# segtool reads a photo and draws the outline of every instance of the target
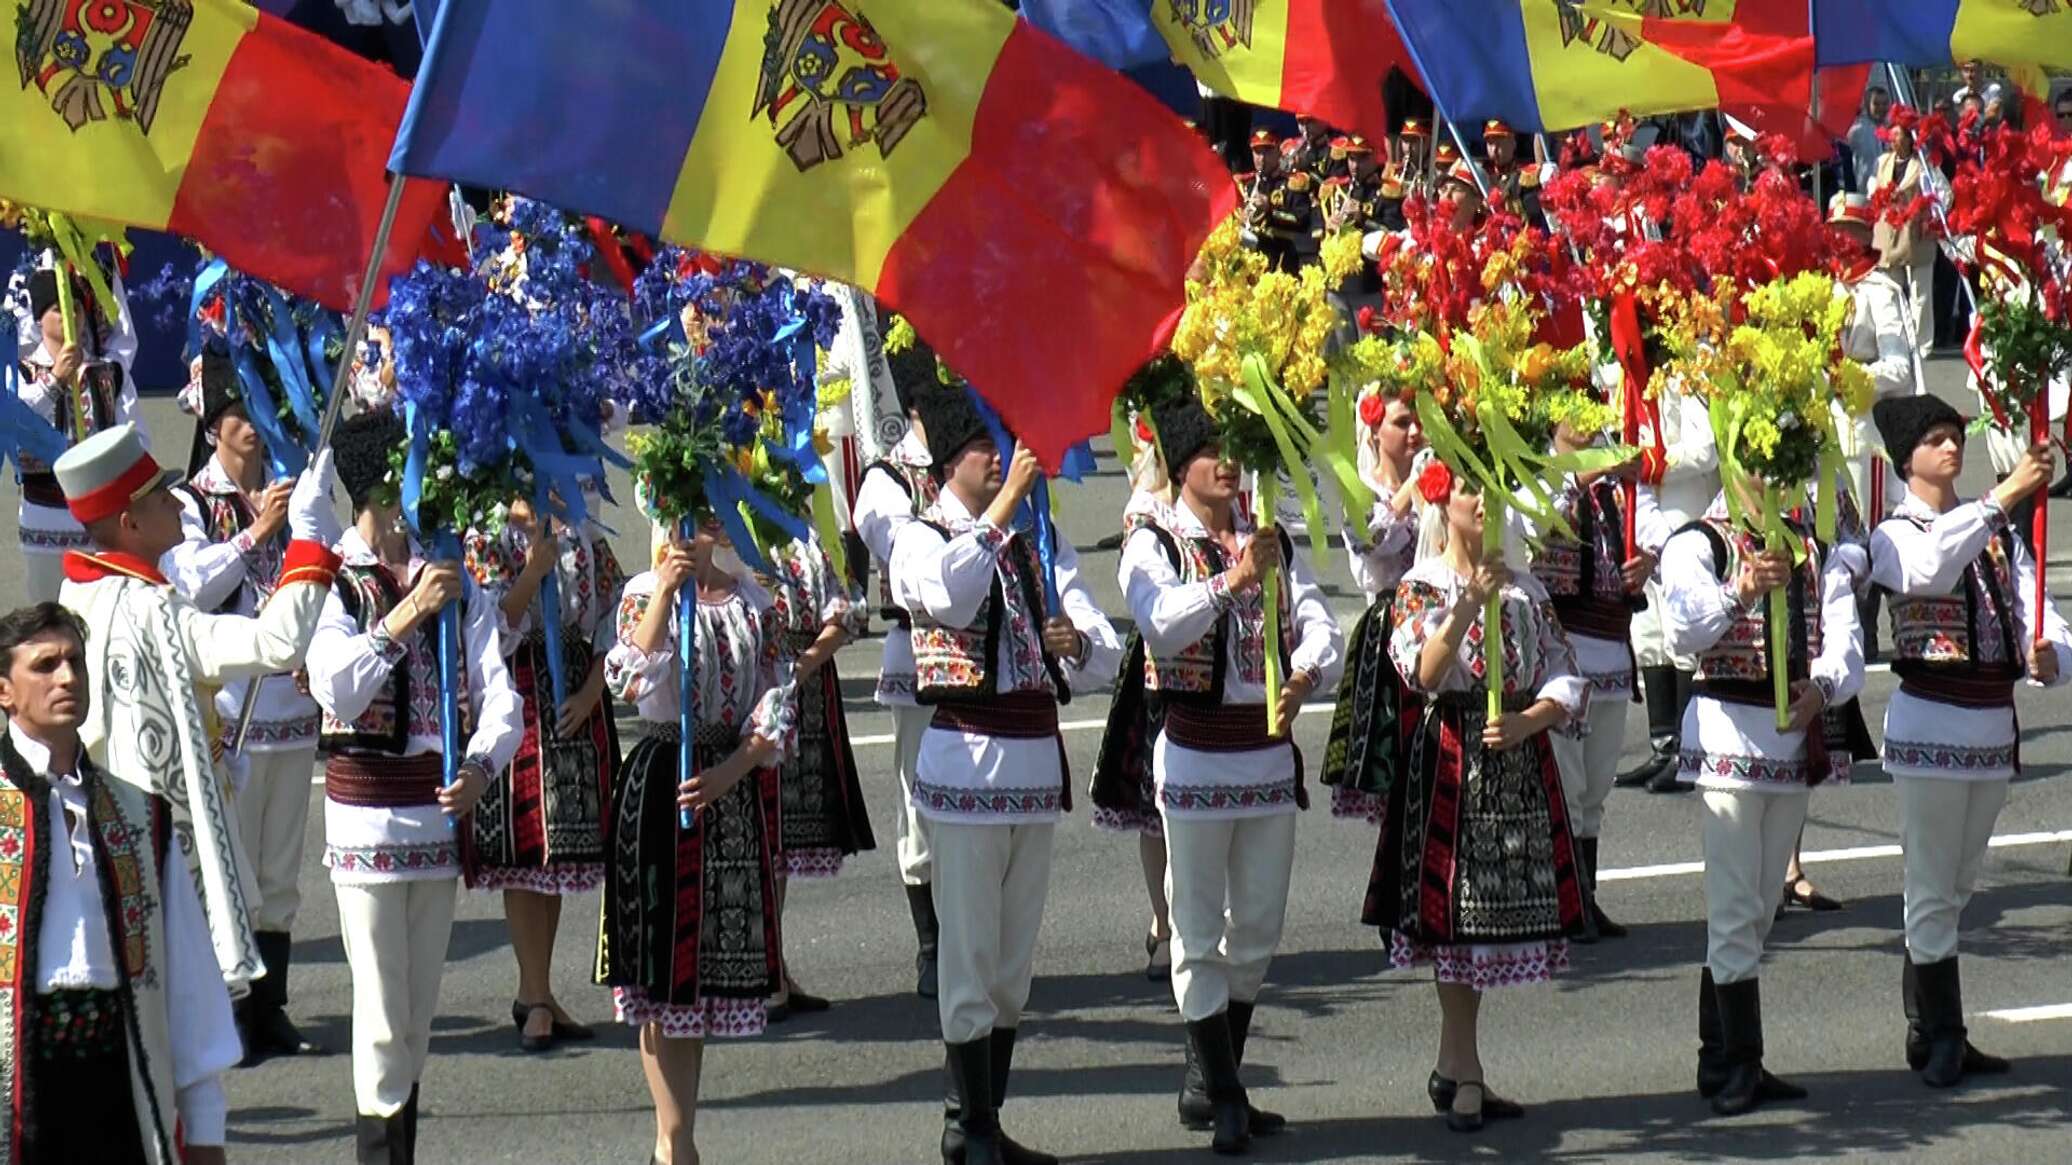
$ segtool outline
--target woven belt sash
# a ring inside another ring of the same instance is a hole
[[[379,808],[410,808],[436,804],[443,777],[442,757],[435,752],[402,757],[380,754],[334,754],[327,763],[325,773],[325,792],[328,799],[347,806]]]
[[[1040,739],[1057,737],[1059,733],[1059,712],[1055,698],[1047,692],[1018,692],[976,700],[951,700],[937,705],[931,723],[931,727],[1009,739]]]
[[[697,723],[694,728],[693,745],[697,750],[730,753],[739,745],[742,735],[738,727],[719,724]],[[640,721],[635,731],[639,737],[670,743],[681,742],[680,724],[672,722]]]
[[[34,1043],[35,1055],[42,1059],[92,1059],[121,1052],[126,1036],[122,997],[117,991],[97,989],[62,989],[38,995],[26,1013],[35,1030]]]
[[[20,485],[23,498],[36,505],[55,508],[63,508],[68,504],[53,472],[22,474]]]
[[[1902,680],[1900,690],[1919,699],[1966,708],[2008,708],[2013,706],[2013,692],[2019,676],[1925,670],[1906,675]]]
[[[1264,704],[1224,705],[1209,707],[1170,702],[1166,707],[1165,732],[1172,743],[1197,752],[1214,753],[1248,752],[1289,744],[1286,737],[1275,738],[1268,733],[1267,711]]]

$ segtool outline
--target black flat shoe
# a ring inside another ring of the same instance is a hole
[[[1805,908],[1814,912],[1831,912],[1843,909],[1842,903],[1819,892],[1807,878],[1802,876],[1787,885],[1785,902]]]
[[[541,1053],[550,1050],[554,1046],[555,1038],[551,1031],[544,1035],[529,1035],[525,1030],[530,1013],[544,1011],[552,1015],[551,1009],[543,1003],[526,1008],[523,1014],[517,1014],[514,1006],[515,1025],[519,1039],[519,1045],[524,1052],[531,1054]]]
[[[580,1042],[594,1040],[597,1034],[591,1027],[574,1021],[562,1021],[557,1016],[552,1027],[551,1036],[555,1041]],[[512,1021],[522,1027],[533,1007],[514,999],[511,1009]]]
[[[789,994],[787,1005],[790,1012],[798,1014],[818,1013],[830,1010],[833,1004],[830,1000],[810,994],[794,988]]]
[[[1440,1113],[1445,1113],[1450,1110],[1458,1088],[1457,1083],[1442,1076],[1438,1071],[1434,1070],[1427,1079],[1427,1094],[1436,1111]]]

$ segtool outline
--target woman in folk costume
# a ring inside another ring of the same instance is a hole
[[[1296,811],[1306,805],[1299,758],[1289,737],[1295,713],[1310,693],[1333,677],[1342,656],[1342,638],[1312,574],[1274,527],[1255,531],[1238,510],[1240,470],[1224,457],[1218,424],[1198,400],[1184,397],[1156,410],[1159,446],[1180,494],[1167,516],[1134,529],[1123,547],[1118,577],[1149,657],[1147,683],[1165,707],[1152,761],[1169,854],[1167,883],[1172,902],[1174,996],[1187,1030],[1187,1073],[1178,1104],[1181,1120],[1190,1128],[1211,1128],[1217,1153],[1241,1152],[1252,1136],[1280,1132],[1285,1118],[1250,1105],[1238,1074],[1266,971],[1281,938],[1295,847]],[[1276,707],[1267,703],[1267,619],[1283,625],[1288,679]],[[1286,559],[1285,606],[1270,611],[1262,583]]]
[[[618,1018],[639,1029],[641,1056],[656,1112],[654,1160],[678,1165],[696,1161],[695,1120],[705,1039],[758,1036],[781,978],[777,878],[779,819],[778,766],[795,734],[796,698],[774,599],[753,581],[725,569],[731,549],[714,521],[692,536],[670,536],[652,569],[633,578],[624,589],[606,673],[609,690],[636,706],[642,729],[613,790],[610,820],[615,839],[607,872],[598,954],[598,980],[611,986]],[[694,773],[681,772],[681,680],[687,663],[692,681]],[[681,597],[690,588],[695,658],[679,659]]]
[[[1653,493],[1635,490],[1634,546],[1626,544],[1624,501],[1616,478],[1603,473],[1568,474],[1554,495],[1555,510],[1575,537],[1543,529],[1532,559],[1532,573],[1551,594],[1554,609],[1575,651],[1579,672],[1592,686],[1589,715],[1554,734],[1553,743],[1582,864],[1581,880],[1586,898],[1583,929],[1574,937],[1581,943],[1627,936],[1627,929],[1606,916],[1597,900],[1599,833],[1624,740],[1627,711],[1636,698],[1635,656],[1629,640],[1634,613],[1646,605],[1642,589],[1655,572],[1656,554],[1671,532],[1653,503]],[[1569,454],[1590,448],[1594,434],[1579,433],[1565,420],[1554,428],[1554,453]]]
[[[1478,1131],[1486,1120],[1522,1117],[1523,1108],[1492,1093],[1485,1081],[1477,1031],[1483,991],[1546,981],[1568,964],[1568,936],[1581,927],[1584,907],[1580,867],[1549,734],[1586,714],[1590,693],[1544,587],[1534,578],[1482,557],[1483,502],[1441,462],[1433,462],[1420,474],[1422,556],[1397,587],[1389,651],[1405,682],[1428,701],[1406,773],[1391,785],[1362,921],[1388,931],[1394,965],[1434,967],[1441,1013],[1439,1060],[1427,1083],[1428,1097],[1454,1131]],[[1487,643],[1504,644],[1502,716],[1487,717]],[[1487,599],[1501,598],[1501,631],[1484,628]]]
[[[27,279],[28,327],[36,342],[19,359],[16,391],[23,402],[57,429],[70,446],[118,424],[134,424],[139,418],[138,396],[131,370],[139,344],[119,273],[111,278],[112,310],[102,311],[83,278],[72,275],[70,293],[76,340],[67,341],[58,276],[52,269],[39,269]],[[90,551],[95,545],[80,522],[69,512],[64,493],[50,466],[32,460],[19,466],[21,493],[18,528],[26,598],[38,601],[55,600],[64,580],[63,557],[67,551]]]
[[[1166,887],[1168,856],[1164,826],[1157,803],[1151,752],[1163,726],[1163,706],[1147,688],[1148,675],[1143,636],[1134,628],[1124,643],[1124,655],[1089,791],[1096,829],[1136,835],[1140,865],[1151,909],[1151,924],[1144,938],[1147,979],[1156,982],[1170,978],[1172,933]],[[1153,427],[1150,391],[1163,382],[1146,371],[1128,385],[1124,397],[1137,405],[1128,431],[1135,451],[1128,471],[1132,489],[1124,511],[1117,546],[1138,528],[1148,524],[1169,526],[1177,492],[1161,456]]]
[[[495,599],[467,581],[459,561],[432,561],[410,534],[392,491],[389,453],[407,441],[402,421],[385,409],[341,423],[333,443],[356,522],[338,542],[343,562],[307,656],[309,687],[324,715],[321,744],[325,752],[325,857],[339,905],[340,928],[353,984],[353,1063],[358,1161],[392,1164],[415,1161],[420,1097],[462,869],[461,843],[471,826],[464,818],[506,767],[522,741],[521,702],[504,665]],[[446,785],[436,620],[449,603],[461,604],[458,713],[465,750]]]
[[[1764,946],[1787,888],[1813,785],[1847,770],[1850,756],[1841,729],[1844,706],[1861,690],[1863,675],[1855,586],[1868,569],[1862,547],[1845,542],[1828,548],[1802,522],[1785,518],[1798,547],[1768,551],[1764,534],[1731,517],[1724,493],[1701,520],[1669,539],[1661,556],[1665,623],[1673,650],[1699,656],[1694,698],[1685,717],[1683,768],[1697,776],[1705,864],[1709,954],[1700,981],[1698,1089],[1721,1115],[1743,1114],[1765,1100],[1803,1099],[1806,1093],[1763,1069],[1763,1025],[1758,974]],[[1788,660],[1772,660],[1770,593],[1786,591]],[[1772,668],[1787,667],[1790,724],[1781,730],[1773,701]],[[1731,480],[1727,488],[1741,490],[1743,514],[1757,514],[1759,480]]]
[[[1382,824],[1383,798],[1376,792],[1398,773],[1418,721],[1418,695],[1403,684],[1387,651],[1393,623],[1388,614],[1400,580],[1414,563],[1418,533],[1416,465],[1425,446],[1415,402],[1371,392],[1360,399],[1358,415],[1365,437],[1360,450],[1360,470],[1376,494],[1376,503],[1364,536],[1346,538],[1354,580],[1368,597],[1369,606],[1347,640],[1346,657],[1320,781],[1332,789],[1332,816]]]
[[[838,875],[847,856],[876,848],[851,745],[835,654],[864,631],[868,614],[839,575],[816,534],[772,550],[769,573],[755,579],[772,597],[785,651],[797,686],[797,744],[788,750],[780,772],[780,833],[776,888],[781,918],[789,878],[824,879]],[[769,1023],[781,1022],[793,1013],[826,1011],[829,1000],[800,991],[779,946],[781,981],[769,1007]]]
[[[521,1047],[528,1052],[548,1051],[556,1042],[589,1040],[595,1034],[567,1013],[553,995],[551,965],[563,898],[601,887],[608,840],[604,814],[620,759],[620,745],[604,680],[605,656],[616,641],[616,610],[625,577],[602,528],[589,519],[573,525],[520,501],[511,504],[508,523],[499,537],[469,536],[467,562],[471,576],[498,603],[501,639],[512,682],[523,699],[524,736],[505,780],[496,783],[476,808],[465,848],[467,884],[474,890],[501,891],[519,977],[511,1012]],[[566,698],[557,706],[544,622],[557,619]],[[552,576],[559,610],[547,611],[545,581]]]
[[[2072,649],[2072,632],[2048,598],[2039,610],[2035,561],[2009,528],[2009,510],[2050,483],[2052,453],[2046,443],[2027,450],[2011,475],[1987,496],[1966,504],[1957,493],[1967,420],[1936,396],[1880,400],[1873,411],[1893,464],[1908,484],[1894,516],[1876,528],[1871,541],[1872,581],[1890,593],[1895,672],[1902,681],[1887,710],[1884,762],[1900,801],[1905,859],[1903,1004],[1908,1023],[1905,1058],[1931,1087],[1950,1087],[1967,1075],[2006,1073],[2008,1061],[1976,1051],[1967,1040],[1958,957],[1960,916],[1974,889],[1989,838],[2020,763],[2013,689],[2022,679],[2056,688],[2064,683],[2063,659]]]

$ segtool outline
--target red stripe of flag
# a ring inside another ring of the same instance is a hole
[[[1212,228],[1235,209],[1236,191],[1218,157],[1147,92],[1019,21],[1000,52],[977,110],[970,154],[892,247],[874,292],[905,314],[916,329],[993,404],[1014,433],[1054,469],[1068,446],[1109,428],[1111,401],[1129,376],[1160,349],[1160,327],[1184,305],[1184,275]]]
[[[1423,87],[1384,0],[1293,0],[1288,5],[1281,108],[1309,114],[1339,128],[1360,130],[1379,146],[1387,142],[1389,130],[1382,89],[1392,69],[1399,69]]]
[[[408,96],[408,84],[395,75],[283,20],[261,13],[257,25],[239,41],[205,116],[166,229],[198,240],[239,270],[341,311],[352,308],[387,194],[385,167]],[[429,230],[444,201],[443,184],[412,179],[385,255],[375,303],[386,298],[386,277],[407,269],[426,245]]]

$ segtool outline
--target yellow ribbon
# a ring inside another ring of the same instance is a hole
[[[1279,615],[1280,569],[1266,571],[1261,581],[1265,611],[1265,698],[1269,735],[1275,737],[1280,735],[1278,711],[1284,681],[1281,664],[1281,632]],[[1260,471],[1257,478],[1256,501],[1258,511],[1256,536],[1272,536],[1272,521],[1277,505],[1278,481],[1271,472]]]
[[[1314,536],[1322,533],[1321,502],[1305,469],[1306,462],[1290,430],[1287,413],[1292,411],[1292,404],[1284,411],[1280,398],[1285,398],[1285,393],[1269,374],[1263,358],[1255,354],[1246,356],[1243,363],[1245,384],[1235,387],[1231,398],[1263,419],[1299,498],[1305,519]],[[1256,467],[1262,479],[1274,477],[1273,469]],[[1260,517],[1262,523],[1272,522],[1274,512],[1268,511]]]
[[[1493,723],[1502,715],[1504,699],[1504,665],[1503,596],[1499,587],[1489,595],[1485,604],[1482,648],[1484,653],[1487,696],[1487,719]],[[1483,557],[1486,562],[1498,559],[1502,554],[1507,501],[1501,491],[1484,493]]]
[[[811,496],[811,515],[815,530],[837,578],[847,585],[848,575],[846,559],[846,548],[836,519],[831,482],[824,482],[815,487]]]

